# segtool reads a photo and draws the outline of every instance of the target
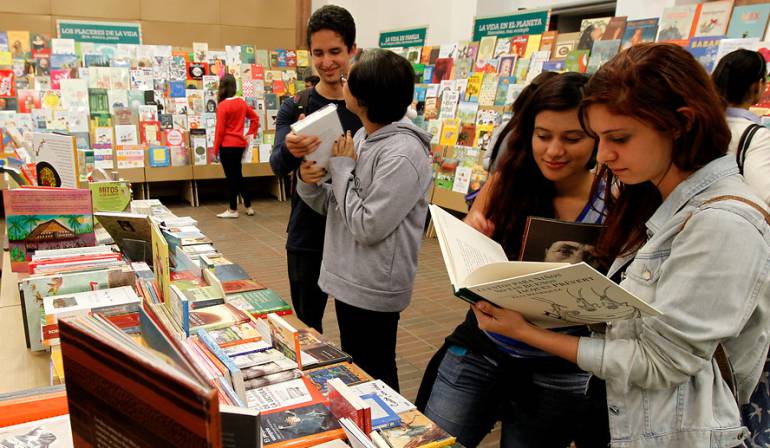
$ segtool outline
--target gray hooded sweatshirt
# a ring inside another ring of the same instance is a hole
[[[429,151],[431,135],[405,119],[390,124],[367,136],[363,127],[353,136],[357,160],[346,157],[332,157],[329,167],[333,182],[319,185],[298,181],[297,190],[302,199],[317,212],[327,215],[322,267],[318,283],[321,289],[344,303],[364,309],[381,312],[398,312],[406,308],[410,300],[427,212],[429,186],[432,181]]]

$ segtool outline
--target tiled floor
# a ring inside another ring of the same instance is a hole
[[[201,230],[214,241],[215,246],[232,261],[241,265],[256,279],[277,292],[288,301],[290,297],[285,254],[286,228],[290,209],[289,202],[278,202],[270,197],[254,201],[256,215],[250,218],[243,213],[240,218],[232,220],[217,219],[216,214],[226,209],[224,202],[202,201],[201,206],[197,208],[179,204],[169,203],[169,207],[179,216],[189,215],[196,219]],[[411,304],[400,316],[397,348],[397,361],[402,394],[409,400],[414,400],[426,365],[433,354],[440,346],[445,338],[463,318],[468,308],[466,304],[452,295],[437,240],[425,239],[420,254],[419,265]],[[332,301],[329,301],[324,320],[325,334],[338,343],[338,330]],[[499,447],[499,426],[481,443],[483,448]]]

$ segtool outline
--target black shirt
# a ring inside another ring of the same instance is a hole
[[[326,217],[314,211],[298,196],[294,182],[292,182],[291,201],[291,213],[287,230],[287,240],[286,249],[290,251],[301,251],[322,252],[324,237]],[[291,131],[290,125],[297,121],[299,114],[298,95],[287,99],[283,102],[276,118],[275,141],[270,159],[271,168],[278,177],[286,177],[298,170],[302,160],[293,156],[285,146],[285,138]],[[343,130],[349,131],[354,134],[363,126],[358,117],[346,109],[344,100],[330,100],[320,95],[313,87],[305,114],[309,114],[331,103],[337,104],[337,111]]]

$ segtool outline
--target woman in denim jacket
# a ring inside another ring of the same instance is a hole
[[[622,286],[660,310],[663,315],[608,323],[605,334],[579,338],[531,326],[520,314],[481,302],[473,307],[481,328],[497,332],[564,358],[605,381],[612,447],[739,447],[748,432],[742,424],[736,399],[718,367],[714,354],[721,344],[734,367],[738,403],[745,404],[756,385],[767,353],[770,298],[770,227],[760,201],[742,181],[733,158],[724,155],[731,139],[718,96],[704,69],[686,50],[672,44],[643,44],[622,52],[602,67],[587,84],[581,111],[584,128],[599,138],[598,161],[603,164],[600,175],[616,195],[607,194],[609,214],[597,250],[615,260],[608,275],[625,270]]]

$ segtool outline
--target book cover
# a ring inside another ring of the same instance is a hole
[[[31,59],[31,54],[30,35],[29,31],[12,31],[10,30],[6,32],[8,49],[11,52],[14,59]]]
[[[382,436],[392,448],[407,448],[428,446],[432,448],[439,448],[445,446],[451,445],[455,442],[455,438],[444,431],[418,411],[414,410],[401,414],[401,425],[380,431]]]
[[[552,54],[555,45],[558,34],[558,31],[546,31],[542,36],[540,43],[539,51],[547,51]]]
[[[704,3],[699,4],[696,14],[696,20],[694,37],[710,37],[723,36],[726,34],[733,7],[733,0],[723,0]]]
[[[601,18],[596,18],[584,19],[581,21],[580,32],[580,36],[576,48],[579,50],[590,50],[595,42],[601,39],[604,34],[611,19],[611,17],[605,17]]]
[[[0,427],[0,446],[13,448],[20,447],[63,448],[74,447],[72,437],[72,433],[69,414],[41,419],[4,427]]]
[[[529,37],[528,35],[519,35],[512,38],[511,45],[510,54],[514,55],[521,58],[525,58]]]
[[[469,302],[474,302],[483,299],[500,306],[521,312],[532,324],[547,328],[553,328],[660,315],[659,311],[616,284],[585,262],[575,264],[543,262],[508,262],[505,252],[500,245],[436,206],[431,204],[430,208],[449,276],[458,297]],[[460,247],[474,247],[473,260],[469,258],[470,254],[457,251]],[[455,259],[449,254],[457,254]]]
[[[612,17],[608,23],[604,33],[601,38],[601,40],[620,40],[624,35],[625,30],[627,23],[627,18],[625,15],[620,17]]]
[[[586,72],[589,60],[589,50],[574,50],[569,53],[565,61],[565,67],[566,71],[571,72],[584,73]]]
[[[529,35],[523,57],[527,58],[531,57],[534,53],[538,51],[540,46],[540,42],[543,35]]]
[[[768,19],[768,14],[770,14],[770,4],[765,3],[763,4],[737,6],[733,9],[733,13],[727,31],[727,38],[757,38],[762,39],[765,35]]]
[[[160,146],[150,145],[148,150],[149,158],[149,163],[151,167],[166,167],[170,166],[170,159],[169,148],[166,146]]]
[[[658,29],[658,18],[651,18],[649,19],[644,19],[628,21],[621,42],[621,49],[624,50],[640,43],[654,42],[656,38]]]
[[[435,63],[432,75],[432,83],[439,83],[444,80],[447,80],[451,79],[452,72],[454,60],[450,58],[438,58]]]
[[[318,367],[304,371],[305,377],[309,379],[323,394],[327,394],[327,384],[330,379],[338,378],[345,384],[351,386],[372,380],[370,376],[356,365],[348,362],[341,362],[341,363]]]
[[[480,107],[484,107],[493,106],[494,104],[496,94],[498,85],[498,75],[491,73],[485,73],[479,92],[478,103]]]
[[[327,383],[329,408],[334,416],[339,419],[347,418],[351,421],[367,434],[372,431],[371,409],[352,389],[339,379],[332,379]]]
[[[580,36],[580,32],[574,32],[572,33],[560,33],[557,37],[552,50],[552,59],[562,60],[565,59],[570,52],[576,49]]]
[[[528,217],[523,238],[523,242],[519,256],[519,260],[524,261],[577,263],[583,261],[598,268],[593,255],[595,244],[603,227],[603,225],[578,223],[538,217]]]
[[[371,409],[371,423],[372,429],[383,429],[395,427],[401,425],[401,419],[397,413],[378,395],[375,393],[367,394],[359,396]]]
[[[508,90],[510,85],[515,84],[515,78],[511,76],[504,77],[500,76],[498,83],[498,87],[494,103],[495,106],[502,106],[506,105],[507,96]]]
[[[160,123],[156,120],[151,121],[140,121],[139,125],[140,137],[140,141],[142,144],[159,145],[161,144],[161,132]]]
[[[459,135],[460,123],[458,119],[450,119],[443,122],[441,133],[440,142],[439,144],[443,146],[455,146]]]
[[[620,40],[602,40],[594,42],[594,44],[590,56],[589,62],[585,72],[591,74],[595,73],[603,64],[607,62],[619,52]]]
[[[460,101],[458,105],[457,112],[457,117],[461,123],[475,123],[478,110],[478,103],[476,102]]]
[[[90,191],[64,188],[50,189],[25,188],[23,189],[3,190],[3,196],[12,272],[26,272],[28,262],[32,259],[32,255],[38,250],[91,246],[95,245],[94,225],[91,196]]]
[[[486,60],[490,59],[494,57],[494,49],[495,51],[497,36],[486,36],[481,38],[477,55],[477,60],[481,59]]]
[[[220,421],[216,390],[194,369],[189,361],[184,364],[169,363],[170,359],[187,359],[179,350],[175,350],[175,357],[162,359],[154,352],[138,345],[118,329],[97,316],[65,320],[60,323],[63,362],[66,379],[67,396],[75,446],[95,446],[102,442],[96,435],[109,433],[111,440],[130,446],[220,446]],[[166,340],[168,347],[177,347],[173,341]]]
[[[456,145],[461,146],[473,146],[476,134],[475,125],[472,121],[471,123],[463,123],[460,131]]]
[[[321,403],[314,403],[310,405],[280,411],[263,413],[260,417],[260,425],[262,429],[262,442],[264,447],[280,448],[284,447],[303,448],[336,439],[345,439],[345,434],[337,420],[328,408]]]
[[[302,369],[302,365],[300,343],[299,331],[285,320],[276,314],[267,314],[267,320],[273,345],[278,350],[288,358],[298,363],[299,368]]]
[[[466,88],[464,101],[468,102],[479,102],[479,96],[484,77],[484,73],[477,72],[472,74],[468,81],[467,87]]]
[[[710,37],[693,37],[688,44],[687,49],[704,67],[708,73],[711,73],[715,65],[720,43],[724,36],[712,36]]]
[[[302,369],[312,368],[351,360],[351,356],[332,344],[313,328],[300,328],[298,332],[299,345],[302,353]]]
[[[229,304],[224,304],[207,307],[201,309],[191,310],[189,314],[190,326],[191,331],[200,328],[209,330],[223,328],[241,323],[247,322],[250,318],[245,313]]]
[[[666,8],[664,9],[660,19],[657,40],[659,42],[666,42],[675,43],[681,45],[686,45],[687,40],[695,33],[695,28],[694,20],[698,5],[683,5]]]

